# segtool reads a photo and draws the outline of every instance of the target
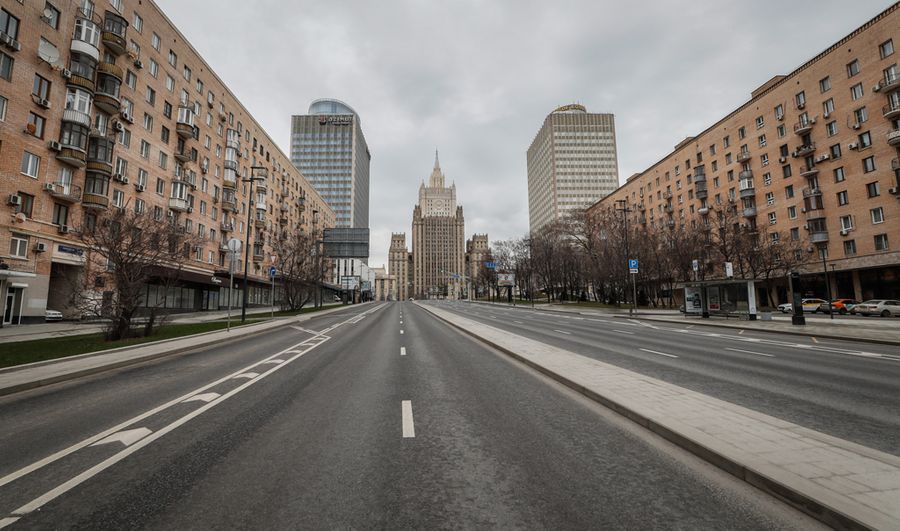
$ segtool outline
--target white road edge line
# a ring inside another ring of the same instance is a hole
[[[402,422],[402,428],[403,438],[415,438],[415,433],[412,409],[411,400],[405,400],[401,402]]]
[[[776,357],[775,355],[771,354],[757,352],[746,350],[731,348],[726,348],[726,350],[732,351],[763,356],[770,357]]]
[[[646,352],[664,356],[674,358],[679,358],[679,356],[648,349],[642,348],[638,349],[645,352]]]
[[[553,329],[553,331],[564,334],[569,335],[571,335],[571,332],[563,331],[564,330]]]
[[[635,333],[633,332],[623,330],[613,329],[612,331],[630,335],[635,335]]]
[[[232,373],[150,410],[116,425],[93,436],[79,442],[7,475],[0,479],[0,487],[71,454],[129,426],[185,401],[190,398],[245,372],[252,368],[276,358],[282,354],[289,353],[303,342],[291,346],[267,358],[249,365]],[[367,311],[366,313],[373,312],[384,306],[380,305]],[[317,333],[315,337],[321,337],[324,331]]]

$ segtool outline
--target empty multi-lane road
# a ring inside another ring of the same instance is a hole
[[[444,527],[612,528],[811,528],[816,522],[445,324],[412,302],[361,305],[252,338],[0,398],[0,525],[25,528],[73,527],[224,528]],[[612,318],[597,321],[480,306],[439,304],[490,324],[733,401],[742,400],[771,414],[815,419],[820,413],[855,418],[863,436],[891,452],[890,434],[878,438],[879,429],[896,431],[896,361],[787,346],[762,340],[747,341],[648,327],[635,321]],[[765,338],[793,344],[797,337]]]

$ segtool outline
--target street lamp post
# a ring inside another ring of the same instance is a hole
[[[255,209],[255,199],[253,196],[253,183],[256,181],[262,181],[266,179],[268,174],[267,168],[258,166],[251,166],[250,178],[242,179],[242,182],[249,182],[249,202],[247,220],[246,243],[244,267],[243,290],[241,318],[243,324],[246,320],[246,312],[248,300],[248,279],[249,257],[251,237],[252,214]]]
[[[828,301],[830,319],[834,319],[834,309],[832,303],[833,299],[829,279],[826,258],[827,246],[823,244],[819,246],[819,251],[822,259],[823,267],[823,271],[825,279]]]
[[[616,200],[616,211],[622,212],[624,221],[624,247],[626,264],[629,259],[628,238],[628,214],[633,211],[629,208],[628,208],[626,200]],[[635,274],[628,273],[630,274],[633,291],[633,297],[632,306],[629,310],[629,316],[633,316],[636,311],[637,298],[636,295],[636,287]],[[627,300],[627,293],[626,295],[626,302]]]

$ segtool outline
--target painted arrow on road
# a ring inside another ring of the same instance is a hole
[[[142,427],[137,429],[125,430],[115,433],[92,444],[91,446],[95,446],[119,442],[125,446],[129,446],[153,432],[150,429]]]

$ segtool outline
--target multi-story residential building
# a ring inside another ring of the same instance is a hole
[[[420,184],[418,204],[414,207],[412,224],[413,288],[413,295],[418,298],[435,297],[459,298],[463,284],[462,276],[465,272],[465,258],[464,237],[465,225],[462,205],[457,205],[455,183],[447,187],[436,152],[434,167],[427,185],[424,181]]]
[[[729,207],[744,230],[775,243],[787,241],[800,242],[794,256],[804,264],[799,269],[807,274],[806,289],[810,295],[827,296],[822,258],[827,262],[832,296],[857,298],[900,297],[900,165],[900,73],[895,45],[900,44],[900,4],[895,4],[787,75],[778,75],[752,92],[750,100],[705,130],[679,143],[672,152],[644,171],[629,177],[626,183],[590,208],[590,212],[598,215],[623,200],[631,210],[630,221],[653,231],[675,231],[709,227],[712,214]]]
[[[618,185],[618,175],[614,115],[588,112],[584,106],[577,104],[569,104],[558,108],[548,115],[527,152],[528,195],[530,231],[534,232],[548,224],[560,220],[570,212],[587,207],[616,189]]]
[[[472,238],[466,241],[466,276],[468,297],[473,300],[476,296],[476,288],[479,275],[482,270],[482,266],[485,262],[490,260],[491,253],[487,234],[473,234]]]
[[[224,243],[233,237],[243,240],[252,232],[249,303],[268,304],[267,273],[277,235],[312,228],[308,210],[320,211],[319,228],[335,225],[334,213],[211,68],[152,0],[68,0],[56,2],[3,2],[0,18],[0,192],[4,213],[0,218],[0,302],[5,323],[42,319],[46,308],[65,310],[72,283],[67,280],[81,275],[86,254],[74,233],[111,209],[131,209],[149,214],[154,221],[175,224],[203,239],[193,250],[179,286],[162,294],[148,284],[146,298],[174,311],[216,309],[225,303],[227,290],[215,275],[226,268]],[[267,179],[255,185],[253,198],[246,180],[252,166],[266,168]]]
[[[320,99],[312,102],[306,115],[294,115],[292,119],[291,156],[293,163],[312,184],[335,212],[338,228],[369,228],[369,169],[371,156],[362,130],[360,116],[348,104],[332,99]]]
[[[399,300],[407,300],[410,296],[410,292],[412,288],[412,257],[407,248],[406,244],[405,233],[392,233],[389,254],[388,272],[395,279],[396,289],[396,295]]]

